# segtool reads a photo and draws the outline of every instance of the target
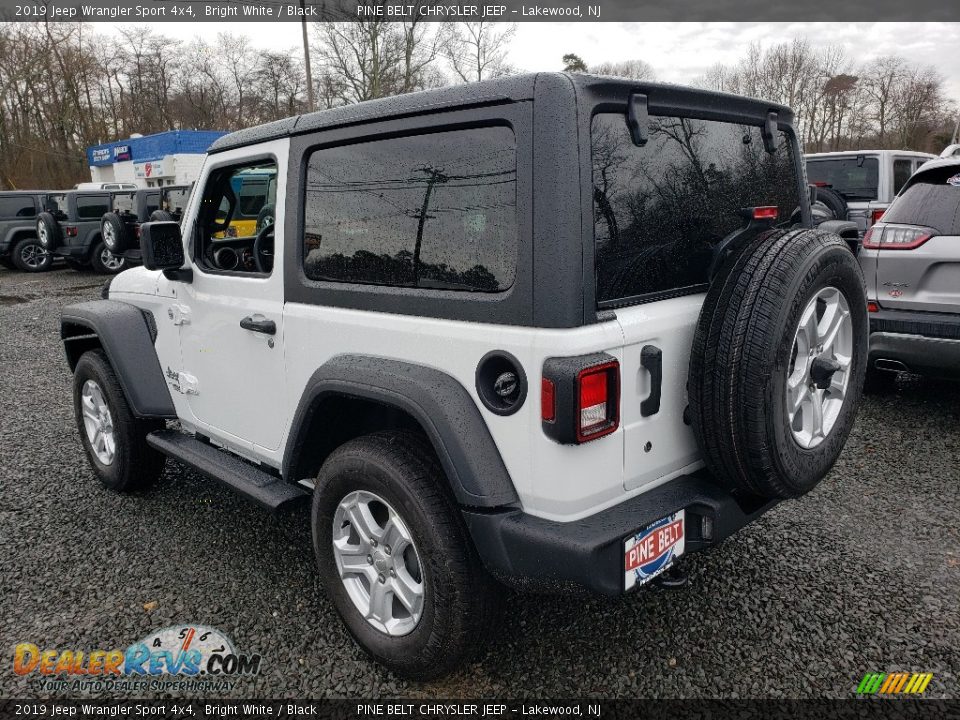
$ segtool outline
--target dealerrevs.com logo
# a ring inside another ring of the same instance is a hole
[[[34,643],[19,643],[14,649],[13,670],[16,675],[28,677],[40,689],[48,691],[156,690],[213,691],[231,690],[236,684],[236,678],[259,674],[261,655],[238,652],[229,638],[218,630],[200,625],[169,626],[153,633],[123,649],[64,650],[42,649]]]

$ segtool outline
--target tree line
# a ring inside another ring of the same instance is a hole
[[[102,142],[175,129],[239,129],[316,109],[321,109],[456,83],[478,81],[518,71],[507,62],[516,27],[508,24],[364,21],[312,23],[309,30],[312,72],[310,86],[301,46],[266,50],[254,46],[249,37],[224,33],[183,41],[139,27],[121,27],[115,34],[98,31],[90,25],[70,23],[0,23],[0,188],[68,187],[89,177],[84,148]],[[714,67],[696,83],[704,87],[769,98],[794,107],[807,151],[875,146],[935,150],[946,144],[952,131],[952,111],[940,75],[897,56],[857,65],[838,48],[814,49],[806,40],[765,48],[753,45],[739,64]],[[573,52],[556,59],[568,71],[619,75],[639,79],[655,79],[653,68],[643,60],[589,65]]]

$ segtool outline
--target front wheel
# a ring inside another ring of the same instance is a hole
[[[101,241],[96,244],[91,255],[90,262],[92,267],[97,273],[104,274],[117,274],[122,271],[127,267],[127,260],[122,256],[116,255],[109,250],[105,243]]]
[[[497,608],[493,582],[479,561],[431,447],[419,434],[392,432],[366,436],[348,442],[331,454],[319,473],[313,503],[313,539],[322,580],[348,631],[368,654],[398,674],[421,681],[449,673],[480,646]]]
[[[161,475],[165,462],[165,457],[147,445],[146,435],[153,430],[162,429],[163,421],[141,420],[133,416],[112,367],[101,350],[87,351],[79,360],[75,369],[73,390],[75,417],[82,443],[94,471],[104,486],[119,492],[127,492],[149,486]]]

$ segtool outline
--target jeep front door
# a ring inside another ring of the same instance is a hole
[[[267,459],[280,445],[284,423],[284,348],[281,223],[276,224],[276,241],[270,226],[256,235],[239,234],[231,229],[234,218],[259,213],[249,197],[241,197],[237,191],[246,177],[274,178],[285,173],[285,161],[287,140],[270,143],[271,154],[243,160],[235,152],[214,156],[217,161],[206,169],[189,245],[194,269],[192,282],[186,283],[171,307],[175,320],[180,320],[182,377],[178,379],[181,392],[185,393],[199,429],[233,450],[253,453],[258,459]],[[282,217],[283,198],[278,198],[279,221]]]

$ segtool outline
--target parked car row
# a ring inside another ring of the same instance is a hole
[[[179,220],[186,206],[190,191],[189,186],[168,186],[163,188],[47,191],[10,191],[0,193],[0,265],[25,272],[40,272],[48,269],[56,258],[63,258],[68,266],[77,270],[90,268],[99,273],[114,274],[139,261],[138,242],[140,224],[151,220]]]

